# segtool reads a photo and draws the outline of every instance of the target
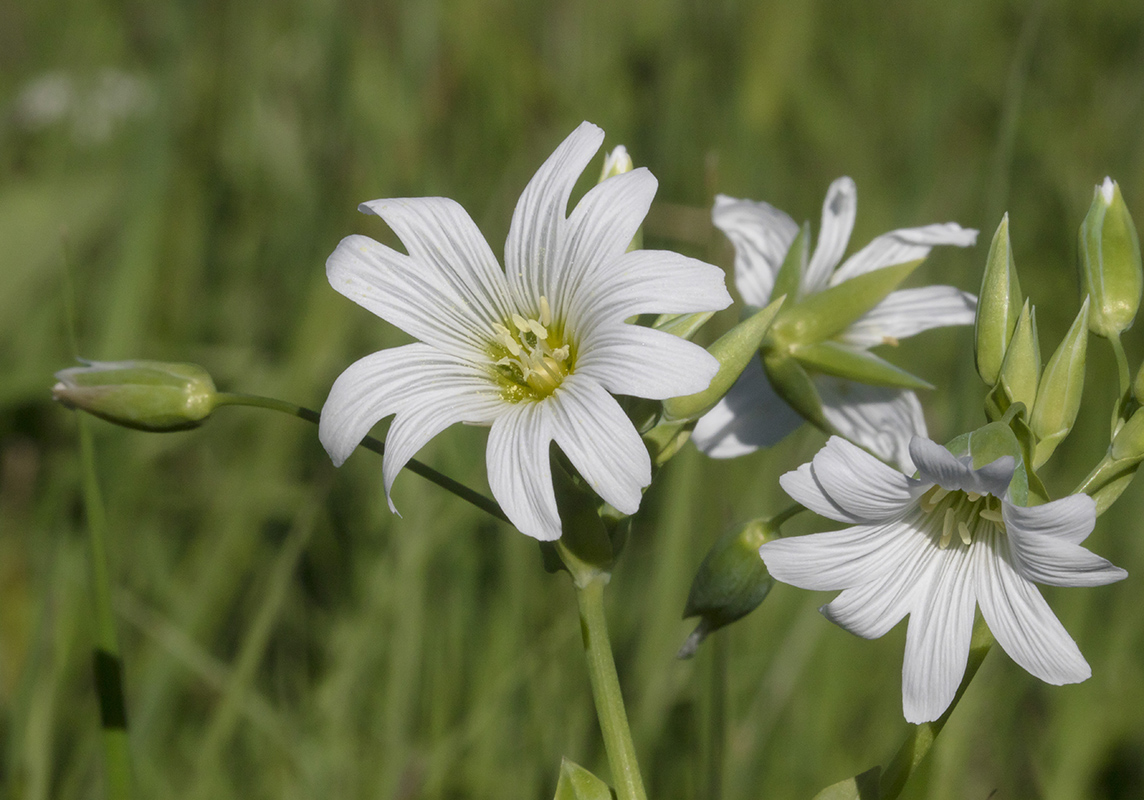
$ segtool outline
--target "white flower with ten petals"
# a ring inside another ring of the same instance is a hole
[[[364,203],[361,210],[379,215],[403,241],[408,256],[357,234],[344,239],[327,261],[328,280],[336,290],[420,341],[371,354],[351,365],[335,382],[321,414],[320,440],[339,466],[379,419],[396,414],[387,436],[383,475],[387,498],[398,471],[435,435],[457,422],[490,425],[486,467],[492,492],[514,525],[536,539],[553,540],[562,534],[550,472],[549,449],[553,440],[598,494],[624,514],[635,513],[651,476],[649,452],[611,393],[661,400],[704,390],[719,364],[702,348],[677,337],[623,321],[640,313],[683,313],[722,309],[731,303],[719,268],[666,251],[625,251],[650,207],[658,183],[646,168],[609,177],[588,192],[569,215],[567,209],[574,184],[601,145],[604,133],[584,122],[555,150],[529,183],[515,208],[506,245],[504,271],[465,210],[446,198],[387,199]]]
[[[935,720],[949,707],[966,668],[976,605],[1000,646],[1026,671],[1056,686],[1086,680],[1092,672],[1078,648],[1033,584],[1093,587],[1124,579],[1126,572],[1080,546],[1095,526],[1095,502],[1087,495],[1075,495],[1030,508],[1012,504],[1008,492],[1016,465],[1009,455],[975,470],[969,456],[958,457],[927,439],[913,438],[909,451],[921,477],[908,478],[842,438],[832,437],[811,462],[781,477],[781,485],[795,500],[824,517],[853,525],[839,530],[764,543],[759,552],[773,578],[808,590],[844,590],[821,610],[827,618],[863,638],[880,638],[909,613],[903,672],[903,704],[906,719],[914,724]]]
[[[852,179],[843,176],[830,186],[824,204],[817,244],[799,279],[799,299],[875,270],[925,258],[935,245],[967,246],[975,244],[977,232],[949,223],[893,231],[878,237],[839,265],[849,241],[856,214],[856,188]],[[814,374],[814,383],[822,402],[824,418],[842,435],[912,472],[908,450],[909,438],[927,432],[917,395],[906,389],[864,385],[830,375]],[[737,457],[777,443],[802,423],[802,417],[782,400],[769,381],[759,359],[754,359],[724,399],[698,422],[692,438],[701,451],[715,458]],[[768,204],[718,195],[712,213],[713,223],[728,236],[735,248],[735,283],[744,301],[751,306],[764,307],[770,303],[777,275],[800,229],[791,217]],[[973,324],[976,302],[974,296],[948,285],[894,291],[836,338],[844,346],[858,351],[897,341],[935,327]],[[787,307],[797,299],[788,296]]]

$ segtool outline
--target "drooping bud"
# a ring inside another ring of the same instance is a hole
[[[1046,365],[1040,380],[1034,407],[1030,419],[1030,427],[1038,440],[1033,457],[1033,468],[1037,469],[1048,460],[1058,445],[1070,432],[1079,410],[1084,385],[1090,297],[1086,297],[1072,326]]]
[[[1014,332],[1023,302],[1009,237],[1008,215],[1005,214],[993,238],[985,269],[976,312],[974,349],[977,371],[985,383],[991,387],[997,383],[1005,353]]]
[[[145,361],[99,362],[92,361],[83,366],[66,369],[56,373],[57,382],[52,389],[53,398],[69,408],[85,411],[112,423],[140,430],[156,432],[186,430],[202,424],[215,408],[217,397],[213,381],[205,369],[195,364]]]
[[[1010,404],[1020,402],[1024,404],[1027,414],[1032,409],[1036,398],[1041,365],[1040,353],[1035,320],[1035,309],[1026,301],[1019,317],[1012,337],[1008,345],[998,378],[998,382]]]
[[[692,657],[703,640],[712,632],[741,618],[758,606],[765,599],[774,582],[759,554],[759,546],[780,537],[778,527],[769,520],[754,520],[724,533],[710,549],[701,564],[692,583],[683,617],[701,616],[699,624],[680,649],[677,657],[684,659]]]
[[[752,358],[756,356],[763,341],[786,297],[780,297],[766,307],[744,320],[724,334],[708,348],[708,352],[719,361],[720,367],[707,389],[691,395],[669,399],[663,402],[664,419],[670,421],[696,419],[712,409],[732,387]]]
[[[1093,297],[1089,320],[1089,330],[1106,338],[1112,338],[1131,326],[1139,308],[1144,278],[1138,234],[1117,183],[1106,177],[1102,185],[1096,187],[1093,201],[1078,233],[1078,269],[1082,293]]]

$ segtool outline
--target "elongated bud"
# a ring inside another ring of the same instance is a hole
[[[88,362],[86,366],[69,368],[56,373],[57,382],[52,390],[53,398],[69,408],[85,411],[113,423],[135,429],[156,432],[185,430],[202,424],[214,409],[216,402],[216,390],[212,379],[205,369],[195,364],[151,361],[125,361],[121,362]]]
[[[708,552],[700,566],[692,583],[683,617],[701,616],[699,624],[683,645],[677,656],[684,659],[693,656],[700,643],[712,632],[746,615],[763,601],[774,584],[759,554],[759,546],[780,536],[777,525],[772,525],[771,520],[754,520],[731,530],[720,537]]]
[[[1033,468],[1037,469],[1048,460],[1059,443],[1068,435],[1075,421],[1081,402],[1085,372],[1090,297],[1086,297],[1079,313],[1070,329],[1046,365],[1040,380],[1034,407],[1030,419],[1030,427],[1038,440],[1033,457]]]
[[[690,395],[667,400],[663,402],[664,418],[669,421],[689,419],[696,419],[712,409],[731,388],[752,358],[756,356],[773,320],[784,302],[785,297],[781,297],[722,335],[708,350],[720,363],[720,368],[706,390]]]
[[[1093,297],[1088,326],[1095,333],[1110,339],[1131,326],[1139,308],[1144,279],[1139,242],[1135,226],[1116,182],[1106,177],[1102,185],[1096,187],[1093,201],[1078,234],[1078,264],[1081,292]]]
[[[1040,353],[1035,320],[1035,309],[1026,301],[1020,315],[1013,335],[1007,348],[998,379],[1000,385],[1010,404],[1020,402],[1024,404],[1027,411],[1033,408],[1036,397],[1041,366]]]
[[[993,238],[987,261],[977,305],[974,350],[977,370],[983,381],[991,387],[997,383],[1006,351],[1014,332],[1023,302],[1009,237],[1008,216],[1006,212]]]

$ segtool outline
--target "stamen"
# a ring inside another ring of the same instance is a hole
[[[986,508],[987,509],[982,509],[978,512],[980,517],[989,521],[999,524],[1003,523],[1003,517],[1001,512]]]
[[[932,513],[942,499],[949,494],[948,490],[936,485],[924,495],[921,501],[921,507],[927,513]]]
[[[972,540],[968,526],[965,521],[958,521],[958,529],[961,540],[966,546],[970,545]]]
[[[530,330],[529,321],[517,313],[513,313],[511,319],[515,326],[522,332],[527,332]]]
[[[943,549],[947,548],[950,542],[954,528],[954,524],[956,520],[956,516],[952,508],[947,508],[945,514],[943,522],[943,531],[939,541],[939,548]]]
[[[967,491],[966,494],[967,497],[970,502],[975,502],[983,496],[980,494],[975,492]]]
[[[540,306],[539,323],[546,327],[550,325],[552,321],[552,315],[549,303],[545,296],[541,296],[539,302]]]
[[[530,331],[537,336],[538,340],[546,340],[549,334],[544,325],[534,320],[529,320],[528,323]]]
[[[511,386],[506,383],[507,396],[514,402],[527,397],[539,399],[552,393],[570,372],[572,357],[570,345],[559,341],[563,333],[550,330],[553,320],[552,309],[546,297],[541,297],[537,317],[529,318],[514,312],[505,323],[493,322],[492,357],[495,366],[502,368],[500,379],[511,382]]]

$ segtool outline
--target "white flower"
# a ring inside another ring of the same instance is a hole
[[[537,539],[553,540],[562,534],[550,473],[549,446],[553,440],[596,492],[624,514],[635,513],[650,476],[650,458],[641,438],[611,393],[659,400],[703,390],[717,371],[718,363],[700,347],[672,335],[623,322],[640,313],[680,313],[719,309],[730,304],[721,269],[662,250],[625,252],[649,207],[658,183],[646,168],[612,176],[587,192],[569,216],[566,211],[575,182],[599,148],[605,134],[597,127],[584,122],[550,156],[523,191],[510,224],[503,271],[470,217],[458,204],[445,198],[381,199],[363,204],[361,210],[381,216],[404,243],[408,256],[357,234],[344,239],[327,261],[328,280],[336,290],[420,341],[375,353],[354,363],[336,380],[321,414],[320,440],[339,466],[380,418],[397,414],[387,436],[383,475],[387,498],[397,473],[432,437],[457,422],[491,425],[487,450],[488,477],[493,494],[516,527]]]
[[[1062,586],[1096,586],[1124,579],[1126,572],[1080,546],[1095,526],[1095,502],[1087,495],[1074,495],[1038,506],[1024,507],[1011,503],[1008,492],[1016,464],[1010,455],[974,470],[969,456],[957,457],[930,440],[915,437],[909,447],[921,478],[908,478],[842,438],[832,437],[811,462],[779,479],[790,497],[821,515],[853,526],[839,530],[764,543],[759,551],[772,577],[805,589],[844,591],[820,610],[827,618],[863,638],[880,638],[909,613],[903,672],[903,704],[906,719],[914,724],[935,720],[949,707],[965,671],[976,604],[998,643],[1023,669],[1053,685],[1081,682],[1091,675],[1090,665],[1032,583]]]
[[[824,203],[817,245],[800,277],[800,299],[877,269],[925,258],[935,245],[972,246],[978,233],[950,223],[893,231],[878,237],[838,266],[852,233],[856,209],[856,188],[852,179],[843,176],[830,186]],[[842,435],[912,472],[907,445],[911,436],[926,434],[921,406],[912,390],[869,386],[818,373],[814,377],[826,420]],[[705,454],[718,458],[733,458],[776,443],[798,427],[803,420],[772,388],[758,359],[754,360],[722,402],[698,422],[692,439]],[[788,215],[768,204],[718,195],[713,210],[713,221],[734,244],[736,286],[747,305],[762,307],[769,304],[777,275],[800,228]],[[877,345],[889,344],[931,328],[973,323],[976,304],[974,296],[947,285],[894,291],[840,335],[838,342],[861,351]]]

